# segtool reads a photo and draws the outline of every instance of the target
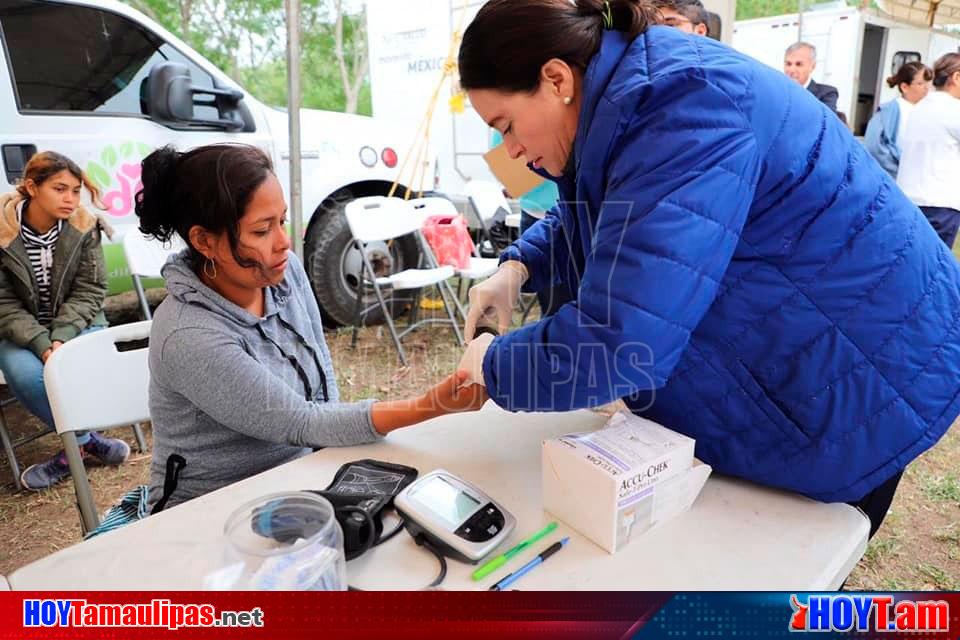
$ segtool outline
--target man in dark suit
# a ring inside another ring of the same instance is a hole
[[[818,99],[835,112],[837,111],[838,89],[830,85],[816,83],[811,76],[816,64],[816,48],[811,44],[804,42],[798,42],[787,48],[784,60],[784,72],[799,84],[807,89]]]

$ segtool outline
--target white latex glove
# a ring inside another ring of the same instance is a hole
[[[466,371],[469,376],[462,386],[473,384],[485,385],[483,373],[483,362],[485,354],[490,345],[494,339],[494,336],[488,333],[482,333],[477,338],[470,341],[462,357],[457,369],[459,371]]]
[[[495,274],[469,289],[469,307],[464,330],[466,340],[473,340],[478,323],[496,327],[501,335],[506,333],[512,323],[512,313],[519,299],[521,287],[528,277],[527,269],[520,261],[508,261],[503,263]]]

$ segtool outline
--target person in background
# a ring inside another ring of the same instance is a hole
[[[34,155],[25,167],[23,177],[15,192],[0,196],[0,368],[13,395],[34,415],[53,430],[55,425],[44,384],[44,366],[57,349],[73,338],[108,325],[103,310],[107,284],[101,240],[101,220],[80,205],[81,189],[86,188],[94,204],[99,205],[99,190],[72,160],[58,153],[46,151]],[[107,465],[121,465],[129,456],[130,446],[121,439],[106,438],[95,432],[78,432],[77,439],[83,457],[97,459]],[[21,483],[28,489],[39,490],[51,487],[71,475],[65,454],[62,450],[47,461],[29,466],[21,474]]]
[[[269,157],[257,147],[235,144],[201,146],[183,153],[166,146],[145,157],[142,164],[143,190],[137,194],[135,209],[142,232],[165,242],[178,234],[187,248],[169,259],[162,272],[169,294],[154,315],[150,341],[150,411],[153,423],[154,445],[148,504],[152,510],[161,500],[170,507],[292,460],[320,447],[357,445],[377,441],[391,431],[448,413],[478,409],[487,397],[481,386],[465,384],[465,376],[458,372],[417,397],[404,400],[341,402],[330,352],[326,344],[319,309],[304,268],[292,251],[286,228],[287,205]],[[175,453],[186,462],[179,474],[168,478],[167,463]]]
[[[720,41],[722,40],[722,21],[720,15],[714,12],[708,11],[707,14],[707,25],[708,29],[707,36],[715,40]]]
[[[934,65],[932,82],[935,90],[916,105],[900,136],[901,154],[897,182],[901,188],[920,208],[947,247],[952,248],[960,225],[960,114],[960,53],[949,53],[938,59]]]
[[[676,28],[684,32],[704,36],[709,35],[709,28],[710,16],[700,0],[657,0],[654,4],[662,16],[662,24]]]
[[[867,149],[892,178],[896,179],[901,155],[898,138],[913,110],[914,106],[927,95],[933,75],[932,71],[920,62],[909,62],[902,65],[895,74],[885,80],[890,88],[899,88],[900,96],[882,105],[869,122],[866,130],[864,143]]]
[[[816,48],[812,44],[802,41],[793,44],[786,49],[784,61],[784,71],[786,75],[805,88],[830,109],[836,113],[837,109],[838,92],[837,88],[830,85],[817,83],[812,78],[812,73],[816,66]]]

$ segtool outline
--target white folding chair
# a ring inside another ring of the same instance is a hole
[[[144,318],[151,320],[152,316],[142,282],[143,278],[161,278],[161,270],[170,255],[183,249],[185,245],[177,235],[168,243],[163,243],[146,237],[136,229],[132,229],[125,233],[122,242],[125,257]]]
[[[356,302],[352,344],[356,345],[358,328],[367,309],[362,308],[364,292],[368,287],[373,289],[388,326],[402,364],[408,364],[401,342],[406,334],[426,324],[450,322],[459,345],[464,343],[454,312],[455,306],[447,300],[445,282],[454,275],[453,267],[412,268],[387,276],[377,277],[366,251],[366,244],[374,242],[380,242],[414,234],[425,255],[432,255],[420,231],[423,220],[422,210],[415,210],[407,199],[373,196],[356,199],[345,205],[345,216],[357,247],[362,257],[362,275]],[[391,311],[384,300],[383,289],[397,291],[420,289],[432,285],[436,285],[450,320],[430,318],[410,323],[401,333],[397,332]]]
[[[75,486],[82,527],[85,533],[97,528],[98,516],[76,437],[76,432],[105,429],[132,424],[139,430],[139,423],[149,420],[148,394],[149,376],[147,343],[152,322],[148,320],[109,328],[80,336],[64,344],[51,355],[44,368],[44,381],[57,431],[61,436]]]
[[[490,229],[490,225],[501,210],[508,216],[512,215],[512,210],[499,184],[494,182],[482,180],[471,180],[465,185],[464,189],[469,201],[473,212],[480,228],[482,242],[487,244],[492,252],[495,252],[495,246]]]

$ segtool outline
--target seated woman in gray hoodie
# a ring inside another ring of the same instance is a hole
[[[258,148],[242,145],[211,145],[180,153],[169,146],[155,151],[142,161],[143,190],[137,194],[136,209],[142,232],[165,242],[177,233],[188,246],[162,268],[169,294],[154,316],[150,342],[150,407],[155,434],[149,498],[151,509],[163,497],[168,458],[177,453],[186,463],[164,505],[170,507],[307,454],[313,447],[346,446],[374,442],[390,431],[447,413],[479,409],[487,396],[479,385],[460,388],[467,374],[458,372],[416,399],[339,403],[339,393],[315,298],[303,267],[293,252],[285,228],[287,207],[269,158]]]

